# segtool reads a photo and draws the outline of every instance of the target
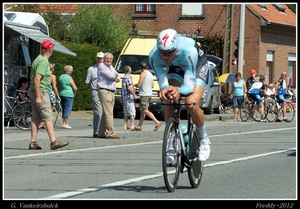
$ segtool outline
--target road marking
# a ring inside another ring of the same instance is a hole
[[[4,160],[22,158],[32,157],[41,156],[51,155],[55,154],[55,155],[59,153],[68,153],[72,152],[83,151],[96,150],[113,148],[120,147],[133,146],[140,145],[153,144],[158,143],[162,143],[161,139],[157,141],[149,142],[133,144],[118,145],[102,147],[85,148],[83,149],[65,150],[53,151],[45,153],[28,154],[24,155],[12,156],[8,157],[4,157]],[[272,129],[256,131],[243,132],[237,133],[220,134],[216,135],[209,135],[209,138],[211,138],[223,136],[238,135],[242,135],[251,133],[251,134],[255,133],[264,132],[272,132],[275,130],[287,130],[296,129],[296,127],[292,127],[290,128]]]
[[[119,181],[107,184],[97,186],[93,186],[86,188],[81,189],[74,191],[59,194],[47,197],[40,199],[58,199],[69,198],[82,194],[90,192],[100,191],[100,190],[112,187],[125,185],[128,184],[134,183],[155,178],[158,178],[164,175],[163,174],[162,172],[156,174],[139,177],[126,180]],[[248,160],[261,157],[268,156],[285,152],[296,150],[296,148],[289,148],[289,149],[260,154],[246,157],[240,158],[224,161],[213,163],[209,163],[211,164],[204,165],[204,167],[210,167],[228,164],[236,162]]]

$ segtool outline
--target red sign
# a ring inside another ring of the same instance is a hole
[[[232,65],[237,65],[237,60],[232,60]]]

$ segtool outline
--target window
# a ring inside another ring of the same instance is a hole
[[[288,63],[287,80],[287,85],[291,87],[292,88],[296,88],[296,54],[294,54],[290,53],[288,56]]]
[[[265,5],[263,4],[256,4],[263,9],[267,10],[265,9],[267,9]]]
[[[192,16],[190,15],[194,16],[196,15],[198,16],[202,16],[204,15],[203,8],[203,4],[182,4],[182,15],[187,15]]]
[[[270,83],[268,84],[273,83],[273,78],[272,80],[273,74],[273,51],[267,51],[266,62],[266,69],[265,78],[266,82]]]
[[[273,6],[281,12],[285,12],[285,8],[280,4],[273,4]]]
[[[134,13],[137,14],[155,14],[155,4],[135,4],[135,8]]]

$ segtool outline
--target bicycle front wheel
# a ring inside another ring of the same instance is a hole
[[[170,117],[165,127],[163,138],[162,155],[162,164],[163,174],[165,185],[168,191],[170,192],[174,192],[177,186],[179,180],[181,163],[181,150],[180,146],[177,146],[180,144],[179,140],[177,136],[178,132],[178,124],[176,124],[176,121],[174,117]],[[170,154],[169,148],[172,146],[174,149],[174,153],[175,154],[171,155]],[[172,162],[171,163],[169,157],[173,158]]]
[[[295,113],[293,104],[290,102],[286,102],[286,120],[284,121],[289,122],[290,122],[294,119]]]
[[[204,166],[204,162],[199,161],[198,157],[194,162],[192,162],[190,166],[188,168],[188,175],[190,184],[192,187],[193,188],[198,188],[200,184],[203,172]],[[195,126],[196,125],[192,125],[191,132],[189,139],[190,140],[189,145],[189,155],[192,156],[196,155],[198,154],[199,144],[197,136],[195,132],[196,131]]]
[[[240,113],[240,117],[243,122],[246,122],[250,117],[251,116],[249,108],[249,102],[247,101],[245,101],[242,106],[241,109]]]
[[[12,114],[14,125],[21,130],[30,130],[30,122],[32,121],[28,121],[28,119],[26,115],[26,112],[28,108],[31,108],[31,106],[30,102],[23,102],[25,103],[20,103],[16,105],[12,111]]]

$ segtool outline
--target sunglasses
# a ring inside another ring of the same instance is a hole
[[[176,51],[177,50],[173,50],[171,51],[166,53],[161,51],[158,52],[163,56],[165,56],[169,57],[173,55]]]

